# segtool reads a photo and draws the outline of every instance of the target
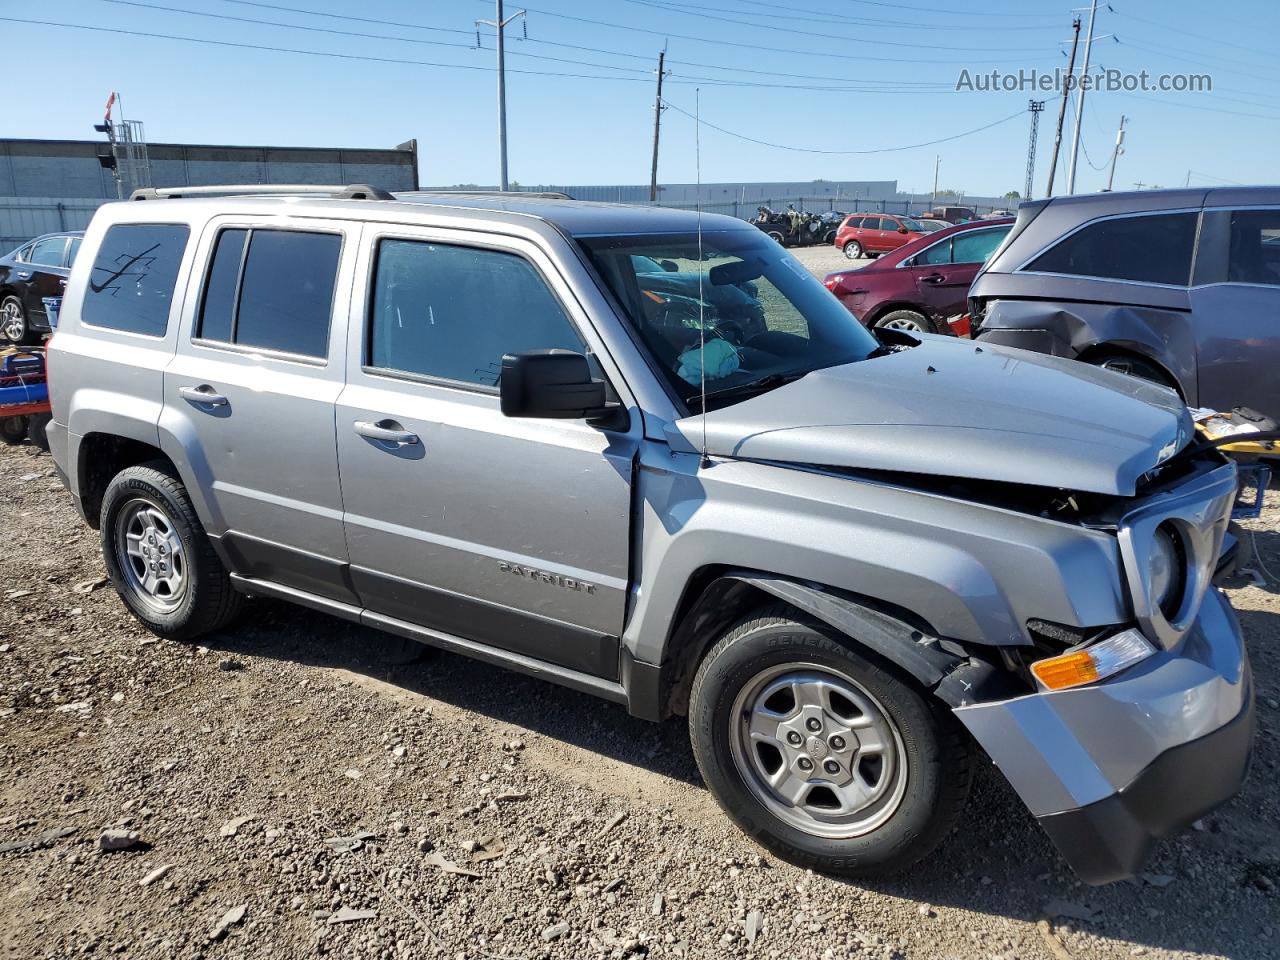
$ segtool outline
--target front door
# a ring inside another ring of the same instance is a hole
[[[353,267],[342,251],[355,249],[360,226],[338,221],[238,217],[213,220],[201,238],[184,311],[186,321],[176,354],[165,372],[162,430],[174,455],[187,460],[210,520],[209,533],[220,543],[234,571],[346,602],[357,602],[346,581],[346,551],[334,431],[334,404],[344,381],[346,326]]]
[[[1224,411],[1244,405],[1280,421],[1280,286],[1280,209],[1206,210],[1191,293],[1192,323],[1198,348],[1198,406]]]
[[[355,300],[364,305],[363,323],[352,321],[347,384],[337,404],[337,433],[352,581],[362,601],[374,614],[412,623],[609,679],[615,678],[628,581],[632,475],[638,432],[615,432],[580,421],[505,418],[500,411],[497,383],[502,354],[550,347],[592,353],[594,333],[552,261],[532,243],[496,235],[387,225],[366,228]]]
[[[40,330],[49,329],[50,325],[44,303],[45,298],[61,297],[64,291],[67,271],[65,264],[68,236],[56,236],[40,240],[32,245],[25,264],[19,265],[17,275],[24,283],[24,307],[29,324]]]

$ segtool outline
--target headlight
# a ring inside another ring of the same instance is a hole
[[[1030,670],[1044,689],[1059,690],[1103,680],[1145,659],[1155,653],[1155,649],[1137,629],[1127,629],[1104,640],[1094,643],[1087,647],[1033,663]]]
[[[1174,529],[1167,524],[1162,524],[1153,535],[1150,555],[1149,576],[1151,600],[1153,608],[1159,608],[1167,620],[1172,620],[1180,609],[1186,569],[1185,553],[1181,540]]]

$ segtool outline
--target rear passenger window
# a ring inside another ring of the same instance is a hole
[[[496,386],[504,353],[560,348],[582,353],[585,344],[534,266],[520,256],[498,251],[388,238],[380,242],[370,311],[369,360],[370,366],[488,387]]]
[[[158,337],[165,336],[179,266],[188,241],[189,229],[186,225],[161,224],[119,224],[108,229],[96,254],[80,315],[81,322],[90,325]]]
[[[343,238],[335,234],[269,229],[226,229],[219,233],[206,284],[197,335],[204,339],[319,358],[326,357],[334,288]]]
[[[1100,221],[1085,227],[1065,238],[1026,267],[1027,271],[1184,286],[1188,284],[1198,216],[1195,212],[1124,217]]]
[[[1280,210],[1237,210],[1230,213],[1227,282],[1269,285],[1280,285]]]
[[[914,258],[914,266],[948,264],[952,262],[951,252],[952,242],[950,237],[924,250]]]

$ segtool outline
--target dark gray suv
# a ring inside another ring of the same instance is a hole
[[[1280,418],[1280,286],[1280,187],[1226,187],[1061,197],[1021,205],[1015,227],[969,290],[975,339],[1079,360],[1153,379],[1177,390],[1188,405],[1226,410],[1243,405]]]

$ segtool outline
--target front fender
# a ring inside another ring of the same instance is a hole
[[[876,481],[743,461],[722,461],[698,470],[698,456],[649,450],[643,455],[638,479],[642,530],[637,563],[639,587],[623,641],[637,661],[662,664],[687,585],[706,567],[758,570],[795,582],[820,584],[912,612],[936,636],[989,645],[1018,645],[1032,642],[1024,624],[1034,618],[1083,627],[1124,622],[1131,616],[1122,586],[1118,545],[1113,535],[1022,513]]]

